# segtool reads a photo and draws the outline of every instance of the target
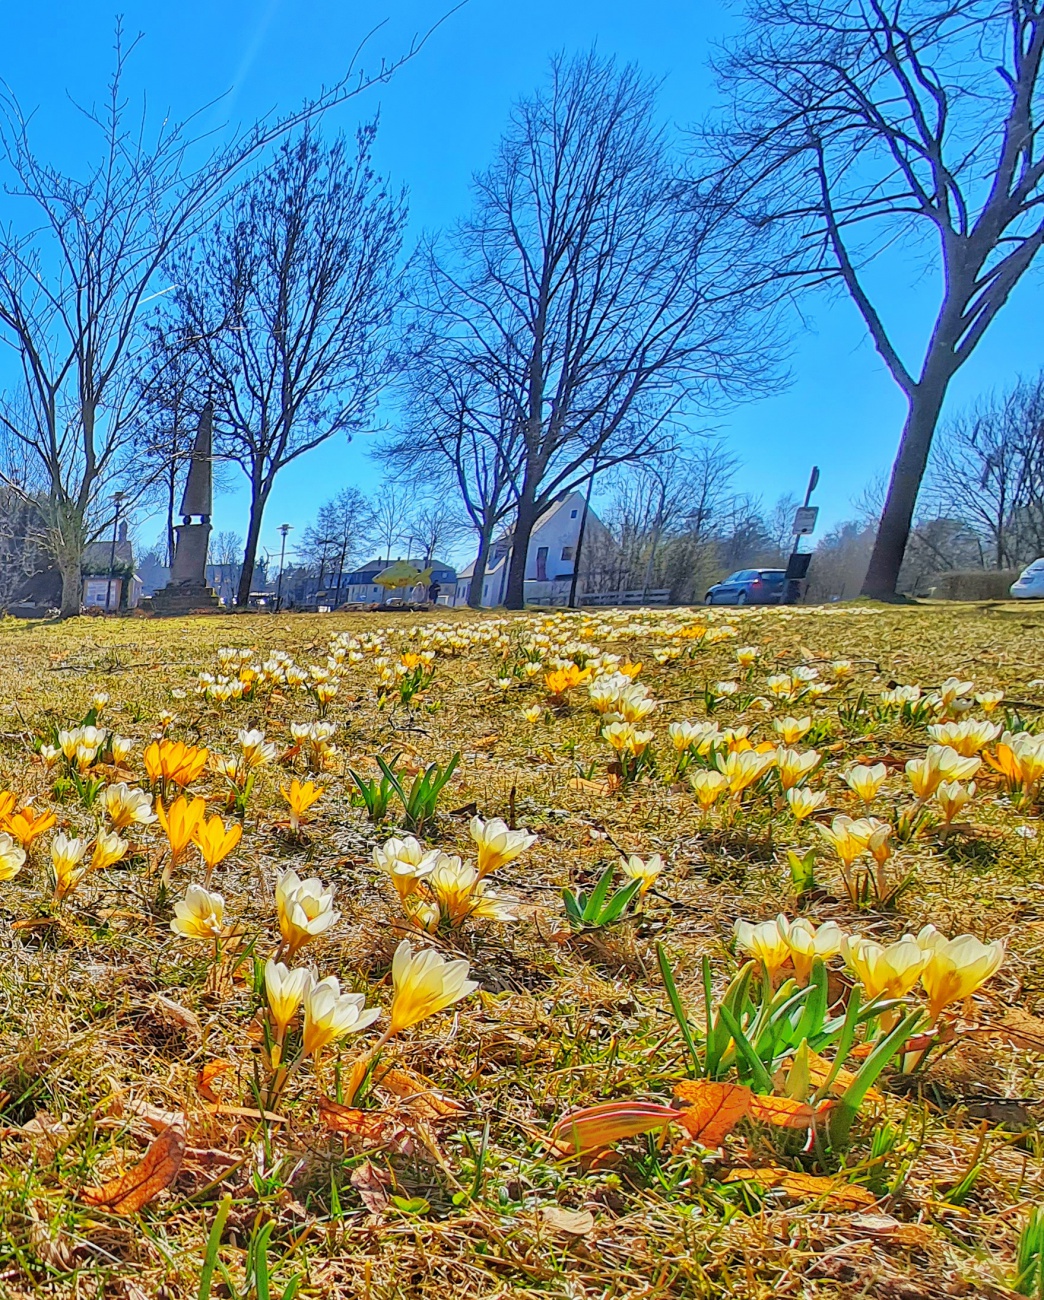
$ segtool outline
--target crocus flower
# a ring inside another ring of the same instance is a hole
[[[265,966],[265,987],[270,1016],[274,1030],[275,1044],[273,1052],[273,1064],[278,1065],[285,1033],[313,982],[313,976],[307,968],[288,969],[285,964],[269,959]]]
[[[304,821],[309,820],[305,817],[308,809],[322,797],[324,790],[309,780],[303,783],[295,777],[291,780],[289,787],[285,786],[280,787],[280,791],[289,808],[291,830],[297,832]]]
[[[818,957],[824,960],[840,952],[844,934],[835,922],[829,921],[817,927],[805,917],[799,917],[792,921],[780,916],[777,920],[777,927],[789,950],[797,981],[802,985],[807,984],[814,958]]]
[[[67,837],[63,832],[59,832],[54,838],[51,845],[51,858],[53,869],[54,887],[53,891],[55,902],[60,903],[74,890],[89,868],[81,864],[87,849],[87,840]]]
[[[363,994],[341,993],[338,979],[332,975],[310,985],[303,995],[304,1015],[304,1054],[315,1056],[326,1046],[347,1034],[360,1032],[374,1022],[380,1013],[378,1008],[365,1009],[365,998]]]
[[[854,935],[843,938],[840,950],[846,963],[860,981],[869,999],[883,997],[891,999],[905,996],[914,987],[929,957],[916,940],[908,936],[886,947],[862,936]]]
[[[476,816],[469,822],[469,832],[478,849],[477,868],[480,878],[516,859],[536,841],[536,836],[521,830],[511,830],[503,820],[496,818],[485,821]]]
[[[435,950],[423,950],[414,954],[408,939],[397,946],[392,965],[393,996],[389,1036],[417,1024],[462,999],[478,988],[478,983],[467,978],[471,966],[466,959],[447,961]]]
[[[972,935],[962,935],[932,946],[921,974],[921,982],[928,996],[931,1015],[935,1020],[946,1005],[966,999],[991,977],[1001,965],[1005,954],[1005,943],[999,940],[985,945]]]
[[[291,868],[278,879],[275,892],[279,928],[289,956],[293,956],[304,944],[323,933],[339,920],[340,913],[333,908],[334,887],[325,888],[317,876],[302,881]]]
[[[802,739],[812,727],[812,720],[810,716],[805,716],[801,718],[788,717],[774,720],[773,726],[785,745],[792,746]]]
[[[5,832],[0,832],[0,881],[8,881],[18,874],[25,862],[26,858],[26,851],[17,845],[11,835]]]
[[[661,854],[652,854],[646,860],[634,854],[621,859],[620,863],[624,874],[632,880],[641,880],[641,885],[638,893],[643,897],[651,887],[658,876],[664,870],[664,863]]]
[[[98,831],[90,864],[90,870],[103,870],[121,860],[126,854],[129,846],[127,841],[114,832]]]
[[[115,830],[123,830],[133,825],[150,825],[156,822],[157,814],[153,811],[151,799],[145,791],[129,786],[124,781],[106,787],[101,796],[102,804]]]
[[[172,862],[177,863],[194,837],[196,830],[205,815],[206,803],[200,796],[190,801],[182,794],[171,805],[169,809],[165,809],[161,800],[157,799],[156,810],[160,824],[167,835],[171,853]]]
[[[426,851],[414,837],[408,836],[403,839],[392,837],[381,847],[375,847],[372,855],[375,866],[389,874],[401,900],[405,901],[416,889],[420,881],[429,876],[440,856],[439,850]]]
[[[786,918],[777,918],[777,921],[767,921],[756,925],[743,920],[737,920],[734,925],[734,933],[737,947],[746,952],[762,963],[770,975],[779,970],[790,957],[790,948],[787,940],[781,932],[778,921]]]
[[[725,791],[729,784],[728,779],[720,772],[712,770],[704,770],[696,773],[691,777],[691,784],[701,808],[705,811],[711,807]]]
[[[196,825],[192,838],[198,849],[206,866],[206,880],[208,884],[214,868],[230,854],[238,844],[242,836],[242,824],[235,822],[226,827],[220,816],[216,815],[208,821],[205,816],[201,817]]]
[[[868,804],[873,802],[887,776],[887,768],[882,762],[872,766],[862,765],[853,766],[843,773],[843,778],[859,799]]]
[[[57,818],[53,811],[36,814],[31,806],[27,806],[10,816],[7,822],[7,830],[18,840],[22,847],[28,850],[33,841],[56,824]]]
[[[791,813],[795,820],[800,821],[812,815],[826,803],[826,794],[821,791],[812,791],[802,785],[786,789],[786,797]]]
[[[183,937],[207,940],[220,937],[224,928],[224,900],[221,894],[208,892],[204,887],[193,884],[188,886],[185,898],[174,905],[175,918],[170,922],[171,931]]]

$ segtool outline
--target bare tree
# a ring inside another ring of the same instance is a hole
[[[945,5],[909,0],[763,0],[749,9],[749,26],[721,68],[731,103],[729,121],[717,134],[732,168],[747,177],[754,224],[781,233],[780,274],[795,284],[841,283],[862,316],[873,343],[907,400],[907,414],[863,590],[870,597],[893,595],[933,437],[950,381],[973,352],[1044,244],[1044,163],[1040,134],[1044,14],[1040,0],[959,0]],[[917,356],[904,360],[895,321],[889,324],[866,269],[898,244],[915,251],[940,287],[940,302]]]
[[[410,328],[411,354],[406,374],[407,406],[404,427],[379,446],[375,454],[400,477],[438,487],[458,497],[476,535],[477,551],[468,600],[473,607],[479,607],[491,540],[514,507],[516,495],[515,475],[520,458],[524,430],[516,399],[498,388],[499,374],[487,379],[480,356],[474,355],[470,338],[440,329],[441,313],[416,310]],[[440,272],[429,248],[424,270],[436,295]]]
[[[404,196],[389,191],[370,165],[376,126],[361,128],[353,151],[341,138],[326,148],[312,131],[280,146],[275,162],[244,188],[215,225],[178,259],[174,270],[176,307],[181,328],[195,337],[198,356],[210,382],[215,408],[215,446],[219,455],[238,465],[249,482],[250,507],[238,601],[248,602],[264,512],[279,471],[339,432],[348,436],[365,427],[379,393],[391,377],[390,328],[400,295],[398,261],[406,215]]]
[[[46,484],[45,511],[51,546],[63,576],[62,616],[78,613],[82,548],[89,535],[109,522],[99,515],[107,487],[120,482],[132,494],[146,486],[134,472],[134,441],[138,433],[140,386],[137,381],[142,313],[148,300],[168,287],[162,272],[174,253],[206,224],[245,168],[291,131],[374,84],[385,81],[403,60],[381,66],[373,77],[354,71],[291,114],[262,120],[212,147],[193,121],[163,120],[155,131],[131,108],[124,84],[129,49],[117,29],[115,69],[102,107],[81,110],[100,137],[99,160],[78,177],[45,161],[32,142],[29,119],[9,92],[0,99],[0,147],[17,213],[0,231],[0,330],[18,357],[31,420],[5,423],[8,435],[33,451]]]
[[[438,257],[425,308],[441,333],[457,339],[468,369],[496,389],[507,422],[493,427],[521,430],[513,473],[514,530],[505,604],[522,607],[528,546],[534,523],[560,493],[585,481],[596,463],[600,474],[671,445],[671,422],[683,409],[713,404],[731,389],[762,387],[772,339],[763,316],[755,330],[747,310],[749,247],[734,228],[722,189],[681,184],[671,165],[664,134],[654,123],[654,90],[635,71],[591,55],[553,61],[548,87],[517,106],[491,167],[476,179],[473,214],[452,234],[447,255]]]
[[[451,548],[469,532],[469,526],[462,517],[458,503],[451,499],[433,499],[423,504],[409,520],[408,533],[417,546],[426,567],[439,552],[444,552]]]
[[[372,512],[367,538],[368,543],[377,547],[379,551],[379,558],[385,558],[390,564],[392,550],[408,536],[406,530],[406,514],[409,504],[406,491],[392,483],[381,485],[374,497]]]
[[[688,557],[690,568],[694,567],[697,554],[708,544],[715,527],[727,509],[737,462],[722,445],[710,438],[700,438],[688,454],[669,453],[624,467],[614,475],[613,491],[605,516],[616,547],[617,588],[646,591],[665,584],[667,568],[674,576],[667,585],[677,588]],[[604,569],[609,557],[598,556],[598,568]]]
[[[237,565],[241,560],[243,540],[239,534],[231,530],[222,530],[212,536],[209,549],[212,563],[223,566]]]
[[[318,560],[318,587],[322,587],[327,568],[335,578],[336,604],[340,604],[340,592],[345,566],[365,542],[373,526],[374,513],[371,504],[358,489],[350,487],[344,489],[320,507],[315,523],[306,530],[303,536],[303,544]]]
[[[984,537],[992,566],[1000,571],[1039,554],[1044,541],[1044,375],[1031,382],[1020,381],[1004,393],[987,397],[943,425],[933,445],[927,482],[929,500],[935,512],[962,519]]]
[[[176,540],[175,526],[178,491],[186,474],[200,414],[205,401],[202,391],[203,383],[194,354],[186,340],[172,336],[160,321],[147,331],[147,351],[141,368],[139,429],[134,444],[143,478],[149,482],[161,501],[165,512],[166,548],[165,565],[172,565]]]

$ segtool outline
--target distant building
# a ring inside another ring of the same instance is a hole
[[[111,610],[136,608],[142,594],[142,582],[135,569],[135,558],[127,522],[123,521],[119,525],[116,540],[98,540],[85,544],[81,565],[83,579],[82,602],[86,608],[98,608]]]
[[[369,561],[344,576],[341,586],[341,604],[382,603],[389,595],[408,596],[408,592],[390,592],[376,583],[375,578],[393,563],[400,562],[378,557]],[[433,560],[429,563],[422,558],[411,558],[405,562],[421,571],[429,567],[433,570],[428,583],[440,585],[440,603],[451,603],[458,580],[456,570],[443,561]]]
[[[561,495],[537,520],[531,533],[527,556],[524,585],[526,603],[554,605],[566,603],[572,581],[585,500],[581,492],[573,491]],[[508,572],[513,544],[513,533],[509,530],[492,542],[483,583],[481,606],[489,608],[502,604],[506,594]],[[590,571],[590,556],[612,544],[611,535],[593,510],[589,509],[585,527],[578,592],[583,592],[585,575]],[[475,568],[473,562],[458,575],[453,603],[459,606],[467,605]]]

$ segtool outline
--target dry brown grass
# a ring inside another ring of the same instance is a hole
[[[1042,1184],[1038,1101],[1044,1096],[1044,874],[1036,809],[1015,813],[986,775],[964,834],[920,839],[906,851],[915,881],[897,910],[859,914],[835,895],[826,852],[813,916],[890,938],[926,924],[1010,942],[1005,967],[975,999],[981,1029],[910,1086],[891,1076],[856,1130],[845,1178],[864,1187],[871,1144],[891,1125],[891,1150],[875,1168],[879,1204],[870,1212],[727,1182],[733,1169],[774,1164],[815,1172],[791,1141],[741,1129],[716,1153],[639,1137],[586,1164],[549,1154],[544,1134],[563,1112],[610,1097],[668,1098],[685,1060],[656,968],[657,940],[670,952],[683,998],[694,1007],[703,953],[722,979],[732,970],[731,924],[793,909],[783,849],[816,840],[780,813],[751,807],[729,828],[701,816],[686,785],[669,781],[668,721],[704,717],[704,685],[733,675],[737,644],[761,646],[760,673],[846,656],[859,668],[846,697],[899,681],[933,688],[952,673],[1004,691],[1033,726],[1044,708],[1044,621],[1037,610],[1001,605],[745,613],[730,619],[740,636],[661,666],[653,655],[666,644],[655,623],[598,646],[644,664],[641,678],[665,704],[653,721],[662,774],[622,793],[600,793],[609,755],[581,686],[565,710],[529,724],[520,710],[543,697],[541,683],[494,686],[502,659],[482,645],[439,659],[435,681],[413,711],[377,705],[372,654],[347,670],[331,709],[341,753],[304,838],[279,830],[281,770],[263,768],[245,814],[242,844],[214,876],[230,917],[265,958],[275,946],[273,881],[288,865],[336,884],[340,923],[302,956],[386,1008],[390,954],[407,927],[396,898],[369,858],[390,831],[369,825],[345,771],[400,752],[421,764],[463,753],[430,842],[468,856],[468,815],[509,816],[539,836],[531,851],[496,875],[497,887],[527,904],[519,923],[472,925],[429,941],[469,958],[482,992],[404,1036],[387,1059],[422,1076],[461,1108],[439,1116],[377,1087],[364,1105],[389,1117],[387,1140],[372,1144],[326,1131],[318,1116],[318,1096],[337,1096],[347,1072],[328,1056],[319,1076],[306,1066],[280,1099],[278,1122],[254,1116],[265,1075],[253,1022],[260,1001],[251,964],[215,979],[210,947],[180,942],[168,929],[172,899],[160,889],[155,827],[138,857],[87,880],[55,920],[46,900],[44,839],[16,880],[0,885],[0,1124],[0,1296],[196,1297],[208,1234],[223,1192],[234,1197],[211,1295],[259,1295],[247,1271],[249,1242],[271,1221],[272,1297],[300,1274],[298,1295],[390,1297],[881,1297],[1008,1295],[1018,1235]],[[218,707],[193,692],[223,645],[287,651],[301,664],[322,663],[334,632],[380,633],[397,653],[433,615],[344,615],[107,622],[85,619],[58,626],[0,623],[6,678],[0,709],[0,781],[57,813],[69,832],[91,833],[98,816],[72,793],[59,803],[34,748],[51,726],[78,722],[96,689],[110,694],[103,722],[135,741],[134,780],[161,708],[179,715],[170,734],[230,754],[239,728],[259,727],[286,749],[290,722],[316,718],[311,698],[285,689]],[[664,854],[669,866],[639,913],[608,932],[569,937],[559,895],[564,884],[588,886],[619,851]],[[185,1113],[189,1151],[175,1181],[137,1215],[92,1210],[79,1194],[138,1162],[161,1122],[156,1111]],[[837,772],[857,756],[908,758],[924,749],[924,732],[890,723],[865,732],[843,724],[829,695],[817,711],[833,729],[826,783],[833,807],[847,806]],[[220,1110],[199,1091],[199,1071],[219,1059],[230,1064],[213,1082]],[[528,614],[504,625],[513,642],[544,618]],[[548,1210],[590,1211],[572,1234]],[[902,778],[893,776],[877,815],[901,800]],[[172,897],[199,875],[193,863],[174,874]],[[447,621],[487,627],[490,619],[462,612]],[[209,775],[198,787],[220,803],[220,784]],[[349,1063],[361,1044],[347,1039],[340,1060]],[[764,714],[742,718],[767,734]]]

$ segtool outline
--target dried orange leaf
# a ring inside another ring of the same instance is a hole
[[[158,1136],[149,1147],[142,1161],[118,1177],[98,1187],[82,1188],[80,1198],[89,1205],[123,1215],[138,1212],[174,1181],[181,1167],[186,1147],[185,1131],[171,1126]]]
[[[876,1205],[876,1199],[867,1188],[846,1183],[841,1179],[825,1176],[817,1176],[788,1170],[775,1166],[734,1170],[723,1180],[727,1183],[744,1182],[756,1182],[766,1189],[779,1188],[789,1197],[796,1200],[823,1199],[826,1208],[862,1210]]]
[[[376,1076],[374,1082],[395,1096],[409,1101],[409,1109],[423,1119],[437,1119],[458,1113],[465,1108],[460,1103],[435,1091],[432,1083],[414,1072],[392,1067]]]
[[[610,1145],[624,1138],[652,1131],[678,1119],[680,1114],[672,1108],[651,1102],[622,1100],[604,1103],[581,1109],[566,1115],[555,1124],[551,1131],[553,1137],[574,1152],[586,1151]]]
[[[685,1080],[675,1086],[674,1093],[686,1106],[678,1115],[678,1120],[695,1140],[708,1147],[717,1147],[741,1119],[749,1112],[752,1096],[750,1090],[742,1085],[716,1082],[708,1080]]]
[[[810,1127],[815,1115],[815,1110],[811,1105],[783,1096],[766,1096],[752,1095],[750,1099],[749,1112],[752,1119],[778,1127],[803,1129]]]
[[[218,1059],[206,1063],[197,1076],[197,1090],[202,1097],[213,1103],[220,1103],[221,1099],[211,1086],[214,1080],[224,1074],[234,1069],[234,1063],[228,1060]]]
[[[809,1050],[808,1057],[809,1076],[812,1086],[817,1089],[823,1086],[833,1070],[833,1064],[817,1053]],[[836,1072],[831,1083],[831,1092],[842,1092],[856,1079],[854,1073],[842,1067]],[[871,1100],[882,1100],[881,1094],[872,1087],[867,1090],[866,1097]]]

